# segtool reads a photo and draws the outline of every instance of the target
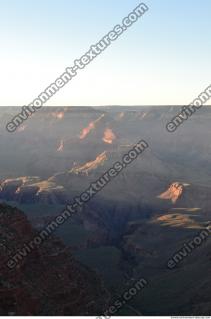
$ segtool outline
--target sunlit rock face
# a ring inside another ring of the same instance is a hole
[[[171,203],[176,203],[178,199],[179,199],[183,192],[184,188],[182,184],[177,182],[173,183],[172,183],[167,190],[158,196],[158,198],[163,199],[171,200],[173,202]]]
[[[0,199],[4,199],[10,201],[16,201],[20,203],[37,203],[56,204],[65,203],[67,199],[67,194],[66,194],[63,186],[57,184],[51,180],[42,180],[38,177],[22,177],[15,179],[7,179],[2,181],[0,188]]]
[[[112,144],[113,142],[116,138],[116,137],[112,130],[108,128],[104,131],[103,141],[108,144]]]
[[[80,136],[80,140],[81,139],[87,138],[86,137],[91,131],[95,129],[97,125],[101,120],[104,116],[104,115],[103,113],[100,117],[95,120],[90,122],[87,127],[83,128],[81,132],[79,138]]]
[[[97,156],[95,160],[91,161],[88,162],[82,165],[75,166],[70,172],[78,174],[84,174],[88,175],[88,173],[94,170],[100,166],[102,166],[107,159],[107,156],[105,151],[103,152]]]

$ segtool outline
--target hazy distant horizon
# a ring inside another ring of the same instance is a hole
[[[60,108],[58,107],[65,108],[96,108],[113,107],[135,107],[181,107],[188,106],[188,104],[163,104],[145,105],[123,105],[124,104],[120,105],[110,104],[108,105],[44,105],[38,112],[42,111],[45,108]],[[20,105],[13,105],[9,106],[0,106],[0,111],[1,109],[2,108],[18,108],[23,107]],[[211,107],[211,105],[204,104],[202,108],[205,107]]]

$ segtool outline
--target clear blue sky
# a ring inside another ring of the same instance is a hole
[[[120,104],[124,105],[169,104],[187,104],[206,87],[211,84],[211,38],[210,34],[211,26],[211,0],[146,0],[149,11],[82,71],[68,84],[49,100],[48,105],[97,105]],[[139,4],[137,0],[47,0],[0,0],[0,38],[1,42],[0,59],[1,74],[0,79],[1,90],[0,105],[20,105],[28,104],[62,73],[67,66],[71,66],[74,60],[89,50],[90,45],[95,44]]]

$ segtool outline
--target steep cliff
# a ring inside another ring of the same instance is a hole
[[[0,305],[0,315],[6,315],[10,314],[19,315],[95,315],[100,314],[107,304],[108,300],[108,294],[96,274],[76,261],[64,245],[56,237],[52,237],[46,241],[40,246],[33,250],[29,255],[25,257],[11,270],[7,265],[8,260],[26,243],[33,238],[35,232],[22,212],[15,208],[5,205],[0,205]]]

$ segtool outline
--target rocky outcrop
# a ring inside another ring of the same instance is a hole
[[[53,204],[63,204],[67,201],[67,196],[63,186],[57,184],[53,181],[49,179],[43,181],[38,178],[40,177],[21,177],[14,179],[7,179],[2,182],[0,188],[0,199],[11,201],[16,201],[20,203],[35,203],[40,202],[38,203]]]
[[[97,156],[95,160],[91,161],[88,162],[82,165],[75,166],[75,167],[71,169],[70,173],[80,174],[84,175],[88,175],[89,173],[90,172],[96,169],[97,167],[102,166],[107,159],[107,155],[105,151],[103,152]]]
[[[172,183],[168,189],[164,192],[159,195],[158,198],[163,199],[167,199],[172,201],[172,203],[176,203],[180,196],[182,195],[184,187],[183,184],[176,182],[174,183]]]
[[[1,300],[0,305],[0,315],[99,315],[106,308],[109,297],[100,280],[95,273],[79,264],[71,255],[65,246],[56,238],[52,237],[44,242],[41,246],[37,246],[32,252],[18,262],[17,266],[12,269],[8,268],[7,261],[22,248],[24,244],[30,241],[36,234],[30,225],[23,213],[15,208],[5,205],[0,205],[0,296]]]
[[[105,128],[103,139],[104,142],[108,144],[112,144],[113,142],[116,138],[115,134],[113,133],[112,129],[108,128],[106,130]]]

